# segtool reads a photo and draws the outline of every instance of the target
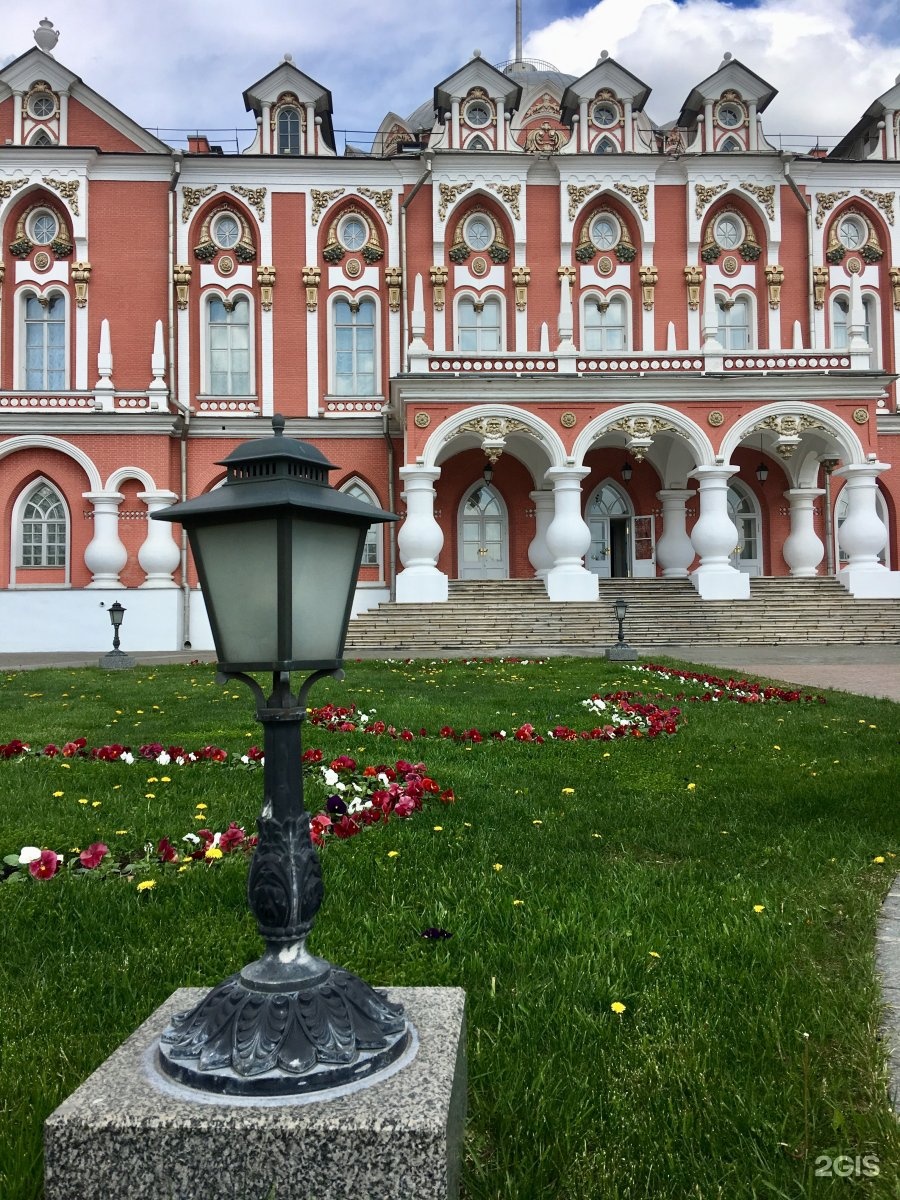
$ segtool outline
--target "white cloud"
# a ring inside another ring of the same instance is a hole
[[[311,6],[286,0],[157,0],[151,5],[122,0],[67,0],[57,13],[45,6],[62,33],[55,55],[89,85],[142,124],[163,128],[250,128],[241,93],[291,52],[297,66],[332,91],[337,129],[375,130],[389,109],[406,116],[431,96],[435,85],[469,59],[477,46],[490,63],[511,58],[514,32],[512,1],[456,0],[453,5],[427,5],[418,0],[331,0]],[[576,75],[590,68],[604,48],[653,89],[647,112],[660,123],[674,118],[691,87],[716,69],[726,49],[780,91],[763,119],[768,132],[843,134],[878,95],[890,87],[900,66],[896,0],[763,0],[754,8],[735,8],[719,0],[601,0],[581,16],[561,19],[526,35],[525,52]],[[3,51],[14,57],[33,46],[32,31],[44,11],[31,0],[3,0]],[[552,12],[556,0],[525,0],[526,32],[530,13]]]

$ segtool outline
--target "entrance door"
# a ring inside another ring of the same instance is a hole
[[[479,481],[464,497],[460,508],[459,521],[459,577],[463,579],[505,579],[508,575],[508,532],[506,512],[501,498],[491,485]]]
[[[596,489],[589,499],[585,518],[591,532],[591,542],[585,561],[586,567],[600,578],[622,578],[631,576],[631,533],[632,515],[630,503],[614,483],[607,481]]]
[[[762,575],[762,551],[760,543],[760,518],[755,502],[751,496],[735,485],[728,485],[728,513],[738,532],[738,541],[730,557],[731,565],[742,572],[754,577]]]

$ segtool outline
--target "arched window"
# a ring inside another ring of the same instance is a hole
[[[834,295],[832,302],[832,340],[831,344],[833,349],[847,349],[849,345],[849,297],[845,292]],[[872,294],[865,294],[862,298],[864,317],[864,329],[863,336],[866,343],[870,348],[870,364],[874,370],[877,366],[879,361],[878,344],[878,328],[876,300]]]
[[[379,394],[376,378],[375,325],[376,315],[375,301],[370,298],[354,300],[338,296],[333,305],[334,346],[334,394],[342,396],[374,396]]]
[[[502,312],[499,300],[492,297],[480,301],[470,297],[463,297],[459,302],[457,310],[457,338],[459,352],[499,352],[502,348]]]
[[[588,352],[620,352],[628,349],[627,307],[623,298],[617,297],[607,300],[600,297],[590,296],[584,300],[583,341],[583,351]]]
[[[490,149],[489,145],[481,135],[478,135],[470,139],[466,146],[466,150],[479,151],[486,151]]]
[[[731,565],[737,569],[754,577],[762,574],[762,552],[760,540],[760,522],[758,506],[751,493],[741,485],[729,484],[727,495],[728,514],[736,528],[738,540],[730,556]]]
[[[374,524],[369,527],[366,535],[361,562],[361,566],[367,566],[381,568],[381,547],[382,543],[381,528],[380,524]],[[377,506],[377,502],[370,491],[357,481],[351,481],[339,490],[367,504]]]
[[[42,147],[51,146],[54,144],[51,138],[44,129],[40,129],[31,140],[30,144],[31,146]]]
[[[726,351],[736,351],[749,349],[751,345],[750,330],[750,308],[749,301],[743,297],[734,298],[717,295],[716,302],[718,313],[718,340]]]
[[[721,152],[728,153],[733,153],[741,151],[743,148],[740,142],[735,137],[727,137],[720,147]]]
[[[66,387],[66,327],[65,298],[59,292],[41,296],[31,293],[25,295],[23,307],[24,327],[24,346],[25,350],[21,375],[21,386],[28,390],[51,391],[62,389]]]
[[[250,306],[246,296],[224,301],[220,296],[211,296],[207,308],[207,337],[208,393],[217,396],[245,396],[252,395],[250,351]]]
[[[291,106],[279,109],[277,120],[277,153],[285,155],[300,155],[300,148],[301,121],[299,111]]]
[[[19,551],[17,565],[22,568],[65,567],[67,563],[68,529],[68,518],[65,504],[59,492],[45,480],[39,480],[25,497],[20,509],[18,537]]]
[[[595,147],[594,153],[599,155],[612,154],[618,153],[618,148],[615,142],[610,137],[603,137],[598,142]]]

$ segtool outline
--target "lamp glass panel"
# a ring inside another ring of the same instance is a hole
[[[296,660],[315,662],[340,657],[349,597],[355,586],[360,545],[367,528],[295,518],[292,524],[293,622],[293,640],[292,657]]]
[[[204,594],[215,632],[217,657],[224,662],[270,662],[277,659],[277,587],[276,521],[270,519],[197,527],[189,531],[192,547],[205,575]]]

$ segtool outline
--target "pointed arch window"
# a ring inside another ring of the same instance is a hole
[[[67,562],[68,534],[68,518],[65,504],[60,493],[45,480],[40,480],[25,498],[20,510],[19,547],[19,566],[23,568],[65,567]]]
[[[585,352],[620,352],[628,349],[627,310],[623,297],[615,297],[609,300],[588,296],[584,305],[583,348]]]
[[[380,393],[376,383],[376,358],[375,335],[376,307],[373,299],[351,300],[345,297],[335,299],[333,310],[334,336],[334,394],[341,396],[374,396]]]
[[[596,145],[594,153],[599,155],[612,154],[618,153],[618,148],[615,142],[610,137],[602,137]]]
[[[459,351],[479,353],[500,351],[502,347],[502,315],[500,301],[494,297],[481,301],[468,297],[464,297],[459,302],[457,313],[457,338]]]
[[[52,139],[44,129],[40,129],[31,140],[30,145],[37,147],[44,147],[51,146],[54,144]]]
[[[743,148],[740,142],[735,137],[727,137],[720,147],[721,152],[728,153],[733,153],[741,151]]]
[[[208,379],[209,394],[219,396],[246,396],[251,394],[250,307],[247,297],[239,297],[233,300],[224,300],[217,295],[208,300],[207,313]]]
[[[716,298],[718,316],[718,340],[727,352],[750,349],[750,307],[748,299],[744,297],[733,298],[721,296]]]
[[[466,146],[466,150],[481,151],[488,151],[490,148],[487,142],[481,135],[477,135],[470,140]]]
[[[66,325],[65,302],[63,295],[57,292],[42,296],[31,293],[25,295],[23,306],[25,352],[21,386],[28,390],[51,391],[62,389],[66,387]]]
[[[300,144],[301,128],[301,122],[299,110],[292,106],[286,106],[279,110],[277,118],[277,152],[281,155],[291,155],[298,156],[301,152]]]
[[[369,527],[367,532],[360,565],[381,568],[381,526],[374,524]],[[372,493],[360,483],[354,480],[342,487],[341,491],[367,504],[377,506],[377,502]]]

